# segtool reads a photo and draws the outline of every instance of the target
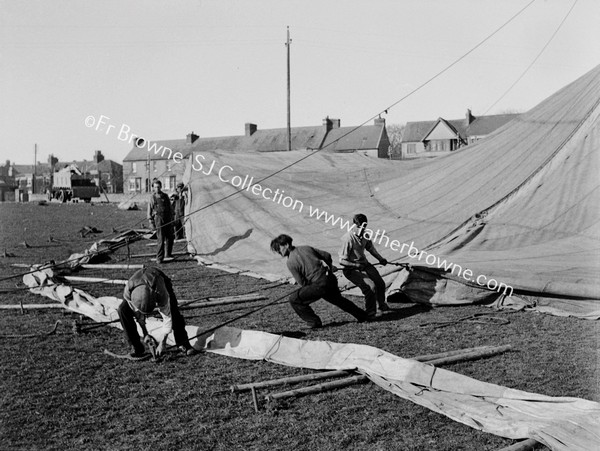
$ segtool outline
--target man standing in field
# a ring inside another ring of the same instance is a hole
[[[371,318],[375,317],[378,305],[380,311],[386,311],[391,310],[385,300],[385,283],[377,270],[368,260],[365,255],[365,250],[378,259],[380,264],[385,265],[389,262],[377,252],[372,241],[364,236],[367,225],[367,216],[359,213],[354,216],[353,220],[355,227],[342,237],[343,244],[339,254],[339,261],[343,268],[343,275],[350,281],[359,287],[365,297],[365,308],[367,315]]]
[[[187,193],[184,188],[184,182],[178,182],[176,189],[176,194],[171,195],[172,201],[171,207],[172,205],[173,214],[175,239],[179,240],[185,238],[185,233],[183,223],[185,216],[185,207],[187,200]]]
[[[271,241],[270,246],[272,251],[279,254],[283,257],[287,257],[287,267],[301,288],[289,296],[289,301],[292,307],[301,319],[305,321],[312,330],[323,326],[321,320],[315,313],[310,304],[322,298],[326,301],[340,308],[355,317],[360,322],[367,321],[367,316],[364,311],[342,296],[337,285],[337,280],[333,273],[332,260],[330,253],[308,246],[293,246],[291,237],[283,233]]]
[[[117,310],[125,335],[133,350],[131,357],[140,357],[146,354],[144,343],[149,347],[157,343],[156,352],[158,356],[164,352],[168,335],[172,330],[175,342],[179,349],[187,355],[192,355],[196,353],[195,349],[190,345],[185,326],[185,321],[179,310],[176,298],[170,278],[157,268],[149,267],[136,271],[126,284],[123,294],[124,300],[120,305]],[[163,320],[163,326],[156,338],[149,334],[146,327],[145,316],[152,313],[157,309]],[[143,344],[137,330],[136,322],[140,326],[143,336]]]
[[[148,205],[148,211],[147,216],[153,229],[157,231],[157,249],[156,260],[158,264],[162,264],[165,258],[171,258],[173,243],[174,241],[171,206],[169,196],[161,191],[162,183],[158,180],[154,180],[153,185],[153,192]]]

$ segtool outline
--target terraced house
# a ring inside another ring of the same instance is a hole
[[[201,137],[192,132],[184,139],[149,141],[139,138],[135,142],[134,146],[125,157],[123,163],[123,173],[125,184],[125,192],[150,192],[152,180],[157,179],[162,182],[164,192],[174,191],[177,183],[182,180],[188,158],[192,151],[207,151],[211,150],[269,152],[288,151],[288,134],[286,128],[268,129],[259,129],[256,124],[246,122],[243,135],[219,137]],[[291,127],[291,150],[321,150],[334,153],[347,152],[359,152],[374,158],[388,158],[390,145],[384,118],[376,118],[372,125],[342,127],[340,119],[332,119],[325,117],[321,126]]]

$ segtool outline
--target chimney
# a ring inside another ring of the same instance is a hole
[[[374,119],[374,125],[378,125],[385,126],[385,118],[384,118],[379,117]]]
[[[467,126],[471,124],[475,119],[475,118],[472,114],[470,109],[467,109],[465,117],[466,117],[466,119],[465,121]]]
[[[253,135],[257,130],[257,125],[252,123],[245,123],[245,136],[248,137]]]
[[[192,144],[200,137],[197,135],[192,131],[190,134],[187,134],[186,139],[186,144]]]
[[[341,124],[341,120],[339,119],[331,119],[332,125],[332,129],[340,128]]]
[[[94,154],[94,156],[93,160],[95,163],[99,163],[104,160],[104,156],[102,154],[100,150],[96,150]]]
[[[333,128],[333,123],[331,119],[330,120],[328,116],[327,117],[323,119],[323,126],[325,127],[325,131],[328,132]]]

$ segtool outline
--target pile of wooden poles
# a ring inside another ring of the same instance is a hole
[[[300,397],[332,390],[369,381],[367,376],[351,371],[340,370],[321,372],[311,374],[237,385],[232,385],[230,389],[232,393],[237,393],[251,391],[255,412],[259,411],[260,405],[256,390],[268,388],[322,380],[327,379],[338,378],[337,380],[315,384],[306,387],[267,394],[263,400],[272,407],[274,403],[281,400]],[[512,345],[484,346],[420,356],[411,359],[436,366],[440,366],[463,361],[474,360],[499,354],[511,350]]]

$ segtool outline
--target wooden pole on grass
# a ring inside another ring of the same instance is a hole
[[[329,371],[316,373],[305,375],[288,377],[247,384],[231,385],[231,392],[241,392],[253,389],[298,383],[308,381],[320,380],[328,378],[343,376],[349,376],[351,372],[344,370],[339,370],[335,371]]]
[[[540,443],[533,439],[527,439],[507,447],[503,448],[497,451],[530,451],[534,450],[538,447],[542,446]]]
[[[488,350],[494,348],[494,346],[485,345],[487,346],[482,346],[470,348],[466,348],[452,351],[447,351],[440,353],[420,356],[409,358],[411,359],[423,362],[423,361],[427,361],[444,358],[457,355],[463,355],[467,353]]]
[[[293,376],[259,382],[254,382],[247,384],[231,385],[231,391],[232,393],[250,390],[252,387],[257,388],[273,387],[281,385],[293,384],[342,376],[346,376],[352,373],[346,370],[335,370],[333,371],[326,371],[319,373],[307,374],[300,376]],[[465,356],[470,355],[474,352],[498,352],[499,346],[479,346],[474,348],[459,349],[455,351],[442,352],[438,354],[430,354],[411,358],[419,362],[426,362],[430,363],[437,360],[443,364],[445,358],[459,356],[462,360]]]
[[[512,349],[512,345],[503,345],[505,346],[490,347],[489,349],[474,351],[472,351],[462,354],[448,356],[425,361],[424,362],[432,365],[439,366],[451,363],[455,363],[463,361],[477,360],[477,359],[491,356],[506,352],[511,349]]]
[[[472,348],[463,354],[457,354],[457,351],[450,351],[435,355],[436,359],[422,360],[428,358],[428,356],[422,356],[411,359],[416,360],[433,365],[439,366],[451,363],[468,360],[473,360],[501,353],[511,349],[513,345],[503,345],[505,346],[490,347],[488,349],[472,351]],[[367,376],[361,375],[335,381],[324,383],[300,389],[271,394],[265,397],[265,401],[274,401],[287,398],[312,394],[356,384],[364,382],[368,380]],[[445,354],[448,356],[442,357],[438,357]]]
[[[143,257],[156,257],[156,254],[154,253],[149,253],[145,254],[140,254],[130,255],[130,258]],[[182,256],[189,255],[188,252],[175,252],[170,255],[174,256]]]
[[[22,302],[19,304],[10,304],[0,305],[0,310],[13,310],[20,309],[22,314],[24,313],[24,310],[37,309],[61,309],[65,308],[63,304],[23,304]]]
[[[334,389],[367,382],[369,380],[367,376],[359,375],[330,382],[322,383],[315,385],[298,389],[267,395],[264,399],[269,402],[287,398],[300,396],[318,393]]]
[[[115,279],[104,278],[92,277],[70,276],[64,276],[65,279],[69,281],[93,282],[112,284],[123,285],[127,285],[127,280]]]
[[[145,266],[142,264],[82,264],[81,267],[87,269],[141,269]]]

